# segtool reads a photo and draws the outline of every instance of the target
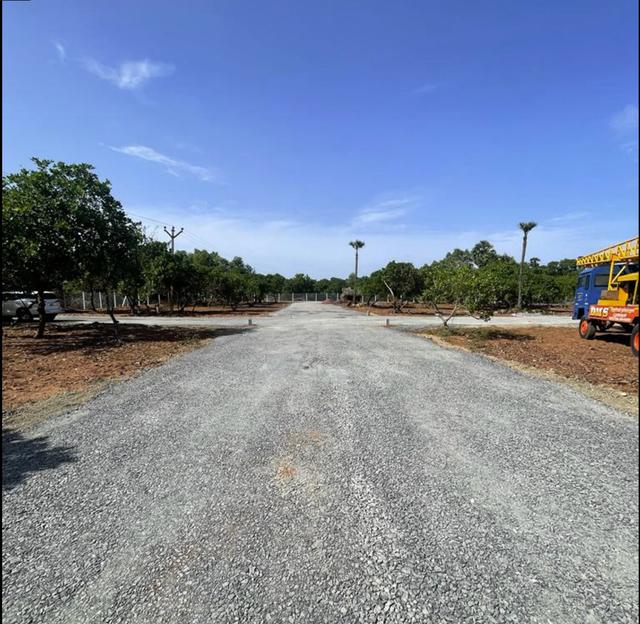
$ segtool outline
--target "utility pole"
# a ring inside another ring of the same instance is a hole
[[[175,230],[175,226],[173,226],[172,225],[170,233],[165,226],[164,228],[163,228],[166,234],[170,237],[171,241],[171,253],[174,254],[174,242],[177,237],[183,232],[184,228],[181,228],[179,232],[176,235]]]
[[[171,252],[173,256],[175,250],[175,246],[174,242],[177,237],[184,231],[182,227],[179,232],[175,233],[175,226],[172,226],[170,231],[165,227],[163,228],[166,234],[170,237],[171,241]],[[174,312],[173,311],[173,282],[170,286],[169,299],[170,313]]]

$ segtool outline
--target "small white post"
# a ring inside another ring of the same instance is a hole
[[[291,298],[291,302],[294,302],[294,294],[292,291]]]
[[[316,291],[315,296],[315,300],[317,303],[318,299],[318,294]]]
[[[325,300],[328,299],[328,293],[325,293]]]
[[[114,290],[113,293],[113,303],[115,309],[117,306],[116,292]]]
[[[101,310],[103,307],[102,298],[102,294],[100,290],[98,294],[99,296],[99,306]]]
[[[83,310],[86,310],[86,302],[85,293],[86,292],[82,291],[82,298]]]
[[[308,293],[305,293],[305,302],[308,302]]]

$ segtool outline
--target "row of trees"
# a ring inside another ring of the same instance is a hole
[[[418,268],[410,263],[392,261],[382,268],[358,280],[358,290],[365,302],[369,305],[375,297],[386,296],[391,300],[396,311],[401,311],[409,301],[420,300],[431,306],[446,323],[459,308],[463,307],[470,313],[486,318],[497,309],[510,309],[523,306],[528,307],[538,304],[564,303],[572,298],[575,288],[577,271],[575,260],[569,259],[542,264],[538,258],[531,258],[529,262],[518,263],[512,256],[497,253],[490,241],[480,241],[471,249],[454,249],[442,259]],[[447,315],[443,314],[443,304],[447,304]],[[518,279],[522,270],[522,280]]]
[[[151,240],[138,223],[132,221],[112,194],[109,181],[100,181],[89,164],[69,164],[33,158],[34,168],[3,176],[3,288],[37,290],[39,313],[38,337],[43,337],[45,328],[44,290],[63,287],[93,292],[116,290],[125,294],[133,311],[158,294],[168,295],[171,305],[184,309],[189,304],[222,302],[235,309],[242,302],[253,304],[261,302],[267,293],[310,292],[344,293],[355,300],[354,291],[346,288],[347,284],[358,282],[358,293],[368,304],[378,297],[391,299],[396,310],[401,311],[408,301],[418,298],[428,303],[441,315],[442,304],[451,304],[454,311],[463,305],[470,313],[487,316],[494,308],[517,307],[521,296],[523,305],[563,302],[571,297],[575,284],[575,262],[569,259],[542,265],[536,257],[520,265],[510,256],[498,254],[489,241],[481,241],[470,250],[455,249],[440,260],[419,268],[407,262],[394,262],[358,280],[356,273],[346,280],[338,277],[315,280],[301,273],[289,278],[279,274],[259,274],[239,257],[228,260],[216,253],[203,250],[171,252],[167,243]],[[117,339],[117,323],[109,296],[107,310],[113,322]],[[351,241],[357,257],[358,251],[364,247],[363,241]],[[522,293],[518,288],[520,266],[523,270]]]
[[[190,253],[180,251],[172,253],[167,243],[151,240],[138,223],[132,221],[112,194],[109,181],[100,181],[89,164],[68,164],[33,158],[34,168],[3,176],[3,218],[2,238],[3,288],[37,291],[39,323],[37,337],[43,337],[45,329],[44,290],[53,288],[80,289],[92,292],[92,306],[94,292],[116,290],[125,294],[135,314],[140,302],[155,298],[157,294],[168,295],[171,306],[182,308],[189,304],[221,302],[235,308],[242,302],[253,304],[261,302],[266,293],[306,292],[341,292],[347,281],[337,277],[316,281],[304,274],[298,274],[288,279],[279,274],[261,275],[239,257],[228,260],[216,253],[197,249]],[[107,310],[113,322],[117,339],[117,324],[111,299],[107,296]]]
[[[289,278],[279,274],[259,274],[240,257],[227,260],[215,252],[197,249],[192,252],[178,251],[172,254],[167,243],[151,240],[144,237],[137,247],[137,261],[124,278],[118,282],[116,289],[127,297],[135,314],[140,306],[148,306],[150,301],[155,301],[158,294],[167,295],[171,306],[183,310],[190,305],[223,303],[235,310],[241,302],[253,305],[263,302],[267,294],[302,292],[325,292],[340,293],[346,285],[346,280],[339,278],[315,280],[301,273]],[[79,290],[92,292],[91,305],[95,310],[93,293],[103,289],[100,281],[96,281],[94,272],[66,284],[67,290]]]

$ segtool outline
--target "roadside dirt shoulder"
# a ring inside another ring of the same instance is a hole
[[[83,403],[102,391],[111,384],[138,374],[146,369],[157,366],[175,356],[206,344],[213,338],[224,333],[239,331],[238,329],[188,328],[170,328],[120,324],[121,345],[116,344],[110,325],[97,324],[49,326],[44,339],[38,340],[33,337],[35,329],[31,326],[3,327],[2,356],[3,427],[27,428],[51,416],[65,411]]]
[[[480,354],[517,370],[543,378],[564,383],[594,399],[631,414],[638,416],[638,360],[631,353],[628,343],[628,336],[615,333],[606,334],[592,341],[581,340],[573,328],[547,327],[533,327],[513,329],[481,328],[457,328],[447,331],[440,328],[420,331],[419,334],[446,348],[455,348]]]

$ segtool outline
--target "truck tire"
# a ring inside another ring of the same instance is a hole
[[[640,324],[635,324],[632,330],[631,335],[630,344],[632,353],[637,357],[638,357],[640,349]]]
[[[46,322],[50,322],[55,320],[56,316],[56,314],[45,314],[45,318]]]
[[[580,337],[584,339],[590,340],[594,338],[596,333],[596,328],[593,322],[584,318],[579,321],[578,329]]]

